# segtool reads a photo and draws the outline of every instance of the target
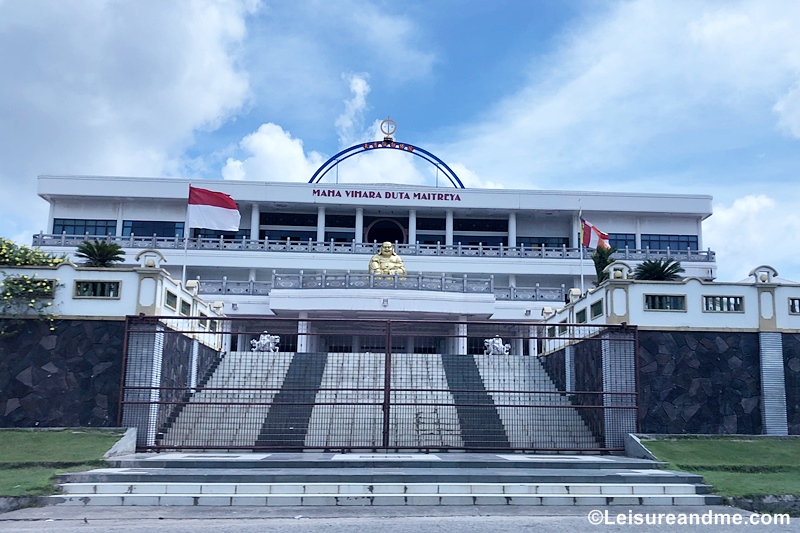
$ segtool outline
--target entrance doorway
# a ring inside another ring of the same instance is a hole
[[[388,218],[382,218],[374,221],[365,229],[365,242],[371,243],[372,242],[397,242],[404,245],[407,241],[407,234],[406,230],[401,223],[396,220]]]

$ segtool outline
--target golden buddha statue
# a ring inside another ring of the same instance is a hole
[[[392,242],[384,242],[381,246],[380,252],[372,256],[369,263],[369,274],[392,275],[404,275],[406,272],[403,261],[395,252]]]

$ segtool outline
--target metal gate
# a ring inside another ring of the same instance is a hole
[[[530,323],[307,319],[226,319],[158,317],[128,317],[126,331],[125,364],[118,423],[139,428],[139,449],[359,450],[418,449],[559,451],[564,450],[607,451],[623,449],[624,435],[638,430],[636,328],[628,326],[589,326],[585,324],[559,324],[556,328]]]

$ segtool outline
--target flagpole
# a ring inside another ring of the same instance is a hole
[[[580,257],[580,286],[581,296],[585,295],[584,294],[584,257],[583,234],[583,229],[582,208],[580,205],[580,197],[579,199],[579,235]]]
[[[188,236],[190,232],[188,225],[189,222],[188,217],[189,208],[188,210],[188,202],[187,204],[185,217],[184,232],[184,253],[181,279],[182,287],[185,288],[186,286],[186,266],[188,255]],[[191,181],[189,187],[189,194],[191,194]]]

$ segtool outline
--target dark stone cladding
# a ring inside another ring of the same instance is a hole
[[[558,351],[547,354],[540,357],[542,365],[551,381],[553,382],[558,390],[562,391],[566,390],[565,352],[563,349]]]
[[[160,402],[157,427],[161,428],[169,425],[170,421],[174,420],[183,405],[190,398],[189,384],[190,378],[193,340],[181,333],[165,328],[162,360]],[[205,375],[206,371],[219,360],[219,353],[206,345],[198,342],[198,379],[202,379]]]
[[[639,364],[641,431],[646,433],[749,434],[762,434],[762,429],[759,341],[757,333],[731,332],[651,331],[639,329]]]
[[[49,322],[35,319],[0,319],[3,323],[1,330],[12,332],[0,338],[0,427],[108,427],[117,425],[117,417],[125,324],[123,321],[57,320],[53,324],[55,329],[51,331]]]
[[[572,345],[573,352],[574,380],[574,391],[568,396],[570,403],[576,406],[578,412],[598,442],[604,442],[604,430],[605,426],[603,409],[590,407],[603,405],[603,386],[602,347],[600,337],[591,337]],[[566,357],[565,348],[541,357],[544,369],[559,391],[566,391]],[[579,406],[589,406],[583,409]]]
[[[599,337],[585,339],[583,342],[575,345],[573,355],[575,367],[575,393],[571,398],[572,403],[581,406],[603,406],[603,395],[598,393],[604,390],[603,377],[602,345]],[[578,409],[578,411],[599,443],[605,442],[605,418],[603,409],[595,408]]]
[[[789,334],[785,333],[782,335],[783,343],[783,349],[787,411],[788,430],[790,435],[800,435],[800,334]]]

